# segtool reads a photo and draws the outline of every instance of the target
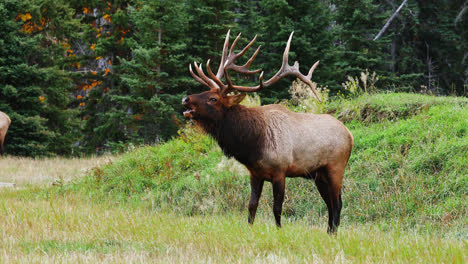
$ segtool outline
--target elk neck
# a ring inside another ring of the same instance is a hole
[[[235,105],[225,111],[222,119],[218,121],[204,122],[201,124],[204,130],[216,140],[226,156],[233,157],[244,165],[248,166],[252,164],[260,158],[263,149],[267,140],[266,133],[267,125],[264,118],[263,113],[259,108],[250,108],[240,105]]]

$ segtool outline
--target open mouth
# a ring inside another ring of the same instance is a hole
[[[193,110],[195,109],[187,108],[188,109],[184,111],[183,114],[185,117],[189,118],[193,118],[193,115],[195,111]]]

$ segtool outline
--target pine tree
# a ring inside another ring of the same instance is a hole
[[[452,0],[436,1],[433,0],[429,1],[416,1],[418,6],[417,18],[419,23],[417,25],[417,36],[413,36],[419,40],[415,43],[418,52],[414,55],[424,64],[424,76],[423,81],[427,88],[433,92],[445,94],[453,93],[463,94],[464,85],[467,85],[467,72],[466,53],[468,45],[467,42],[467,31],[468,19],[466,15],[458,17],[459,13],[467,5],[462,1]]]
[[[86,120],[85,132],[86,136],[84,143],[89,151],[121,149],[129,142],[150,144],[174,135],[178,127],[177,123],[181,116],[180,100],[192,82],[187,73],[187,66],[190,58],[187,54],[188,40],[186,36],[187,32],[188,20],[185,1],[123,1],[102,3],[102,1],[88,1],[81,5],[78,1],[75,6],[76,10],[83,13],[82,22],[88,26],[78,46],[83,46],[85,51],[80,57],[84,68],[76,80],[79,90],[77,94],[81,100],[82,118]]]
[[[312,80],[320,85],[336,89],[336,80],[340,73],[336,66],[339,61],[340,54],[336,45],[336,29],[333,24],[333,15],[330,7],[326,2],[317,0],[297,1],[274,0],[260,1],[247,1],[242,1],[242,8],[248,13],[240,18],[239,22],[252,36],[258,33],[258,45],[262,45],[260,53],[256,60],[255,65],[263,69],[267,78],[275,74],[281,65],[283,52],[290,33],[294,31],[289,61],[291,65],[297,60],[300,64],[300,71],[306,74],[312,65],[320,59],[321,63],[314,73]],[[282,98],[289,98],[287,87],[291,84],[291,80],[284,80],[262,92],[265,103],[272,103]]]
[[[342,63],[338,66],[344,69],[345,75],[354,76],[358,76],[367,69],[378,72],[381,75],[389,75],[384,62],[388,60],[388,56],[383,51],[389,42],[388,38],[382,38],[376,41],[372,41],[373,38],[384,24],[389,12],[385,10],[373,0],[338,0],[333,2],[336,4],[336,22],[341,28],[339,35],[340,43],[343,49]]]
[[[381,46],[382,51],[388,59],[380,60],[380,72],[390,85],[401,91],[425,91],[437,94],[443,94],[454,93],[463,94],[463,89],[466,82],[466,66],[464,62],[466,46],[466,25],[467,18],[463,15],[464,1],[448,0],[446,1],[408,1],[393,21],[382,39],[389,44]],[[380,1],[380,8],[393,12],[402,1],[387,1]]]
[[[135,32],[131,40],[132,57],[128,60],[122,60],[119,69],[122,73],[121,78],[122,84],[129,87],[129,96],[132,100],[130,106],[134,116],[133,124],[136,130],[139,139],[143,139],[145,144],[157,142],[159,138],[166,139],[174,134],[178,128],[178,119],[182,120],[180,102],[191,82],[187,70],[187,66],[190,62],[187,56],[187,39],[185,35],[188,29],[188,20],[185,3],[180,1],[142,1],[138,9],[130,13],[130,20],[134,27]]]
[[[238,5],[236,1],[222,0],[196,0],[188,2],[188,13],[190,17],[188,36],[189,36],[191,46],[189,52],[197,56],[198,62],[206,62],[206,58],[212,58],[212,62],[218,62],[217,58],[220,57],[223,46],[225,35],[229,29],[233,32],[239,32],[237,23],[235,10]]]
[[[118,1],[106,2],[94,0],[84,2],[78,1],[73,4],[77,14],[81,14],[81,19],[83,26],[82,37],[73,44],[75,50],[80,51],[78,59],[80,64],[75,71],[76,95],[79,101],[80,117],[86,121],[84,128],[85,137],[82,144],[87,150],[92,152],[102,149],[107,146],[111,147],[119,142],[126,142],[138,137],[130,121],[134,116],[128,104],[129,98],[129,87],[123,84],[120,79],[122,74],[119,67],[121,60],[131,59],[131,38],[133,31],[129,16],[129,9],[135,8],[132,1]]]
[[[67,108],[72,98],[70,97],[71,79],[63,69],[66,58],[67,48],[59,37],[63,35],[65,29],[75,23],[71,16],[71,12],[62,1],[27,1],[21,2],[10,0],[0,2],[0,65],[0,110],[8,114],[12,120],[6,143],[6,152],[12,154],[30,156],[62,154],[67,155],[72,154],[73,145],[78,138],[77,124],[73,111]]]

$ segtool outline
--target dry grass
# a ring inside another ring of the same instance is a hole
[[[68,181],[74,178],[84,175],[90,168],[102,165],[114,159],[114,156],[109,156],[85,158],[54,158],[36,159],[30,158],[5,156],[7,157],[0,157],[0,182],[14,183],[18,186],[30,184],[38,185],[44,185],[52,183],[56,181]]]
[[[459,240],[424,236],[420,234],[401,232],[397,230],[385,232],[371,226],[343,226],[336,237],[331,237],[326,234],[325,227],[315,227],[306,222],[296,221],[284,224],[283,229],[276,229],[271,218],[260,215],[254,226],[249,226],[243,214],[186,217],[138,208],[128,208],[102,203],[90,203],[78,196],[72,194],[60,195],[52,192],[45,198],[34,196],[27,190],[2,189],[0,195],[0,243],[0,262],[5,263],[215,263],[406,263],[467,263],[467,243]]]

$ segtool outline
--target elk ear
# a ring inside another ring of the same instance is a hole
[[[247,93],[242,93],[240,94],[229,96],[226,97],[226,103],[227,107],[231,107],[238,104],[245,98],[246,94]]]

